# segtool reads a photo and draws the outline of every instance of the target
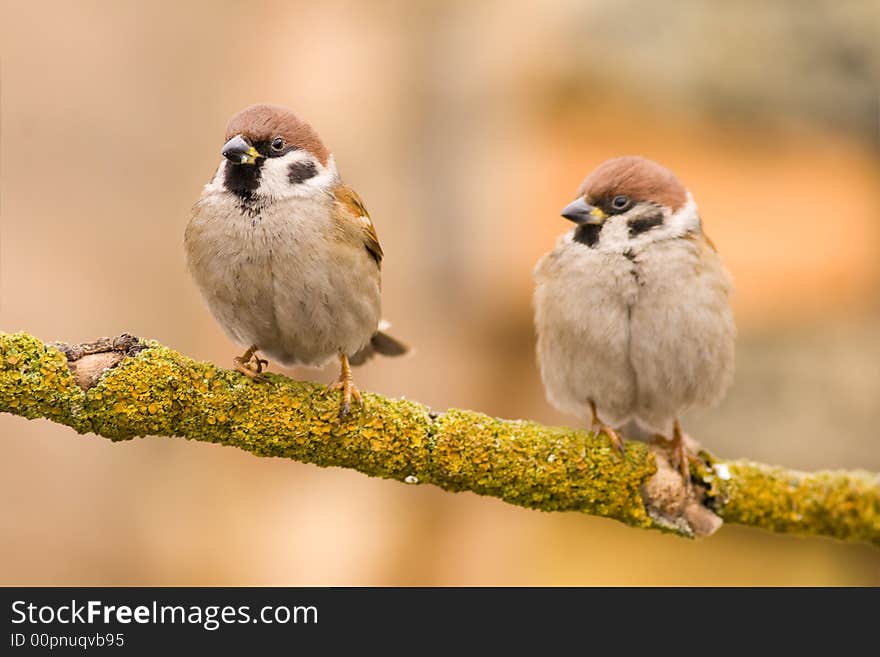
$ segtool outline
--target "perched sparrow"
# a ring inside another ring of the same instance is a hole
[[[189,269],[215,317],[232,340],[248,348],[242,356],[234,359],[236,370],[256,380],[263,380],[261,372],[267,361],[258,357],[257,351],[285,365],[319,366],[336,356],[342,364],[338,381],[327,389],[342,390],[341,417],[349,411],[351,399],[362,402],[349,368],[377,353],[393,356],[407,352],[407,347],[380,330],[380,271],[383,254],[375,229],[358,194],[341,182],[333,157],[311,126],[283,107],[255,104],[233,117],[228,126],[221,164],[194,207],[184,238]]]
[[[594,430],[603,430],[622,451],[623,442],[614,429],[631,420],[673,448],[686,484],[689,480],[687,455],[678,418],[687,408],[711,405],[720,400],[733,380],[735,327],[729,303],[731,282],[710,239],[704,234],[694,199],[671,171],[645,158],[630,156],[605,161],[583,181],[575,199],[560,214],[577,225],[558,239],[555,248],[538,261],[535,271],[535,318],[538,338],[537,351],[542,378],[549,401],[559,409],[591,420]]]

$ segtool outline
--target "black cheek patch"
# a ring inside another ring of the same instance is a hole
[[[298,184],[313,177],[317,174],[317,170],[315,164],[309,161],[303,161],[301,162],[294,162],[289,166],[288,177],[291,184]]]
[[[658,213],[630,220],[628,224],[629,234],[630,237],[634,237],[663,224],[664,222],[664,217],[662,212],[656,212]]]
[[[575,231],[574,236],[574,240],[589,247],[593,247],[598,242],[600,233],[602,226],[594,224],[585,224],[578,227]]]

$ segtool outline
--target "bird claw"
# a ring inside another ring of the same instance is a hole
[[[673,446],[677,453],[678,463],[686,489],[689,492],[691,488],[691,480],[689,464],[689,454],[685,440],[678,421],[676,419],[673,425]]]
[[[325,395],[338,390],[342,392],[342,403],[338,414],[339,419],[344,419],[350,412],[352,398],[362,409],[364,405],[362,396],[360,392],[353,383],[350,376],[340,375],[339,379],[325,388]]]
[[[350,364],[348,358],[343,352],[339,354],[341,369],[340,374],[337,380],[326,388],[325,394],[337,390],[342,391],[342,402],[338,416],[340,420],[345,418],[350,412],[352,397],[363,408],[363,400],[361,394],[354,384],[352,376]]]
[[[621,458],[625,458],[625,443],[623,438],[611,427],[600,420],[598,414],[595,403],[591,400],[589,402],[592,413],[592,430],[597,437],[600,433],[604,433],[608,437],[616,451],[618,452]]]
[[[691,491],[691,484],[690,463],[698,464],[702,462],[700,458],[689,452],[687,446],[685,438],[678,421],[673,422],[673,438],[669,439],[662,435],[658,434],[655,439],[662,444],[663,449],[667,451],[671,462],[677,465],[687,491]]]
[[[258,383],[263,383],[268,381],[267,377],[261,373],[261,368],[257,369],[253,367],[248,363],[244,362],[239,358],[234,358],[234,369],[243,374],[252,380]]]
[[[235,370],[243,374],[254,381],[260,383],[268,382],[268,378],[262,374],[263,367],[268,365],[268,360],[259,358],[256,354],[256,347],[252,345],[242,356],[234,357],[233,360]]]
[[[618,452],[621,457],[625,457],[625,441],[614,429],[600,421],[594,421],[592,427],[593,431],[598,438],[599,433],[603,433],[608,437],[616,451]]]

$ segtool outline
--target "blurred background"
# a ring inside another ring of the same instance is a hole
[[[740,330],[736,384],[720,407],[687,417],[685,429],[715,453],[805,469],[880,467],[880,3],[864,1],[759,2],[507,1],[55,2],[1,1],[0,331],[25,330],[47,341],[80,342],[125,331],[160,341],[186,354],[226,366],[238,351],[215,325],[185,269],[182,237],[191,206],[219,163],[226,121],[254,101],[286,104],[311,121],[334,152],[342,174],[365,198],[385,248],[383,313],[418,351],[411,359],[374,361],[357,373],[360,388],[415,399],[439,409],[458,407],[555,424],[576,424],[546,404],[536,366],[530,302],[532,265],[569,226],[558,214],[589,170],[610,156],[637,152],[673,168],[698,200],[705,225],[736,281],[735,312]],[[48,423],[0,415],[0,584],[185,585],[880,584],[880,553],[865,546],[786,537],[730,525],[700,544],[577,514],[548,514],[511,507],[497,500],[368,478],[358,473],[253,457],[233,448],[151,437],[116,444]],[[288,374],[328,382],[333,369]]]

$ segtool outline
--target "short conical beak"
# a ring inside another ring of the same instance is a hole
[[[225,144],[221,152],[223,156],[235,164],[254,164],[256,160],[260,155],[258,151],[252,146],[240,135],[236,135]]]
[[[588,224],[598,225],[603,223],[608,216],[599,208],[589,204],[581,197],[580,197],[565,207],[561,212],[561,216],[579,225]]]

